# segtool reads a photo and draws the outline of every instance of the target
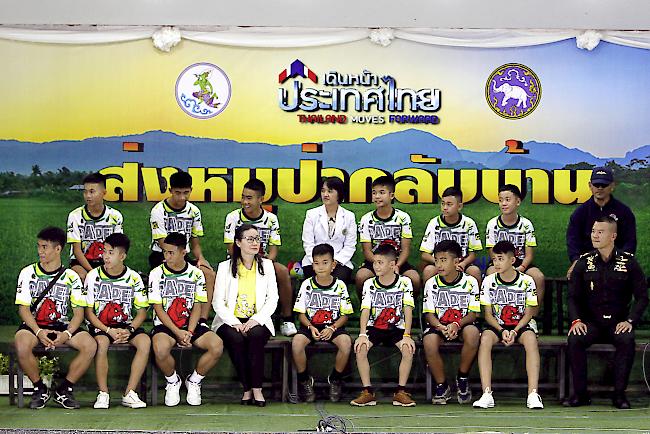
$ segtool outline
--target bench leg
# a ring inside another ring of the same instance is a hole
[[[157,406],[158,394],[158,374],[157,367],[154,360],[150,363],[151,367],[151,406]]]
[[[432,377],[428,364],[425,364],[425,368],[426,390],[426,399],[429,403],[432,399]]]
[[[559,378],[558,395],[560,402],[564,400],[566,395],[566,351],[564,346],[562,346],[559,351],[558,356],[558,374]]]
[[[291,363],[291,388],[292,394],[296,397],[298,396],[297,373],[297,371],[294,363]]]
[[[24,382],[23,384],[24,374],[22,368],[18,365],[16,377],[17,381],[18,399],[18,408],[23,408],[24,406]]]
[[[284,345],[283,348],[282,373],[282,402],[287,402],[289,390],[288,379],[289,361],[291,356],[288,345]]]

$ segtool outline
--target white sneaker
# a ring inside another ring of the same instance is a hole
[[[494,405],[494,400],[492,395],[492,391],[486,391],[482,394],[481,398],[473,403],[473,407],[478,408],[493,408],[495,404]]]
[[[138,394],[135,391],[131,390],[124,396],[123,395],[121,402],[123,406],[131,408],[146,408],[147,404],[139,398]]]
[[[101,391],[99,391],[95,402],[93,407],[96,409],[108,409],[110,404],[110,397],[109,393]]]
[[[180,402],[180,390],[182,383],[181,379],[180,378],[174,383],[167,383],[165,390],[166,390],[165,397],[165,406],[177,406]]]
[[[187,393],[186,400],[189,405],[197,406],[201,405],[201,384],[190,381],[189,378],[185,380],[185,385],[187,389]]]
[[[532,409],[542,409],[544,408],[541,397],[540,396],[535,389],[528,395],[527,400],[527,408]]]
[[[290,337],[296,334],[297,332],[296,325],[292,322],[286,321],[281,324],[280,329],[281,334],[285,336]]]

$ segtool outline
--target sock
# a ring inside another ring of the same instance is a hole
[[[399,391],[404,391],[405,393],[406,386],[404,385],[398,385],[396,389],[396,393],[401,392]]]
[[[469,379],[468,378],[468,373],[464,373],[459,370],[458,369],[457,378]]]
[[[195,369],[191,375],[190,375],[188,379],[191,382],[199,384],[205,376],[203,375],[198,374],[196,370]]]
[[[57,390],[60,392],[72,392],[72,391],[74,384],[71,382],[66,378],[65,378],[61,384],[59,386]]]
[[[170,376],[165,376],[167,382],[171,384],[173,384],[179,381],[179,378],[175,370]]]
[[[46,387],[41,378],[40,377],[38,381],[33,383],[34,387],[41,390],[44,390]]]
[[[365,386],[363,387],[368,393],[373,394],[374,394],[374,388],[371,386]]]
[[[343,373],[342,372],[338,372],[334,367],[330,375],[330,380],[335,381],[341,381],[343,377]]]
[[[305,370],[305,371],[297,373],[297,377],[298,381],[302,383],[307,381],[309,377],[307,370]]]

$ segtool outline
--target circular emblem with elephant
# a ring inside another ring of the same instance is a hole
[[[509,119],[520,119],[532,113],[538,105],[541,97],[542,90],[540,81],[537,75],[528,67],[522,64],[512,63],[501,65],[491,73],[486,83],[485,93],[488,104],[495,113],[504,118]]]

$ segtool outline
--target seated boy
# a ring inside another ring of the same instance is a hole
[[[204,351],[203,355],[199,358],[192,374],[187,377],[185,384],[187,391],[186,403],[196,406],[201,404],[201,382],[211,368],[215,366],[223,351],[223,341],[208,327],[199,321],[202,313],[202,304],[207,302],[207,294],[205,288],[205,279],[203,271],[185,261],[187,236],[179,233],[171,233],[164,238],[161,244],[165,262],[152,270],[149,276],[149,304],[154,306],[154,327],[151,332],[153,349],[156,363],[166,378],[165,406],[177,406],[180,401],[181,378],[175,370],[175,361],[171,354],[171,350],[174,345],[185,347],[195,346]]]
[[[95,367],[99,392],[94,405],[95,409],[107,409],[110,404],[107,381],[108,373],[108,348],[111,343],[128,343],[137,350],[131,365],[129,380],[121,401],[123,406],[133,408],[144,408],[147,404],[141,400],[135,391],[147,366],[152,341],[141,326],[146,318],[148,306],[147,292],[139,274],[123,264],[130,246],[130,239],[122,233],[115,233],[105,238],[103,252],[104,264],[90,271],[85,280],[86,298],[86,317],[89,323],[89,331],[97,343],[97,352],[95,358]],[[138,310],[134,319],[132,312],[133,308]]]
[[[537,392],[540,364],[536,327],[530,323],[533,316],[533,308],[537,306],[537,298],[535,284],[530,276],[520,273],[514,266],[516,259],[514,245],[508,241],[500,241],[492,248],[494,267],[496,272],[486,277],[482,283],[480,300],[484,310],[486,328],[482,333],[478,360],[483,393],[480,399],[474,402],[473,406],[479,408],[490,408],[494,407],[491,385],[492,365],[492,347],[501,341],[507,347],[518,341],[523,345],[526,353],[526,368],[528,379],[528,388],[527,407],[533,409],[543,409],[543,404],[540,396]]]
[[[353,310],[346,284],[332,275],[335,266],[333,246],[326,244],[319,244],[312,249],[313,268],[315,276],[303,281],[293,310],[299,313],[300,328],[292,340],[292,348],[293,358],[298,374],[298,380],[301,387],[301,398],[308,402],[313,402],[315,398],[315,393],[313,388],[314,380],[307,372],[307,360],[305,348],[308,344],[318,341],[330,342],[338,348],[334,368],[328,378],[330,386],[330,400],[337,403],[341,397],[343,382],[343,373],[348,363],[351,351],[352,341],[344,326],[348,319],[347,315],[352,314]]]
[[[373,268],[376,277],[366,280],[363,287],[360,322],[360,333],[354,344],[358,369],[363,386],[361,394],[349,403],[354,406],[363,406],[376,405],[377,401],[370,380],[370,367],[368,359],[369,350],[375,345],[397,346],[401,353],[401,361],[399,367],[398,387],[393,396],[393,406],[415,406],[416,404],[405,390],[412,364],[415,344],[410,334],[412,322],[412,313],[414,306],[412,283],[410,279],[396,273],[397,251],[389,243],[377,246],[373,255]]]
[[[477,315],[480,311],[480,288],[475,278],[458,270],[458,264],[462,258],[461,246],[454,240],[443,240],[436,245],[433,251],[438,274],[426,281],[424,290],[423,311],[426,321],[423,337],[423,344],[429,369],[436,383],[435,395],[432,400],[432,404],[446,404],[451,398],[451,389],[445,378],[444,364],[438,348],[447,341],[459,341],[463,342],[458,373],[456,379],[457,399],[460,404],[469,402],[472,396],[469,381],[469,372],[478,351],[480,332],[475,323]]]
[[[91,363],[96,351],[96,343],[88,333],[80,328],[84,315],[85,299],[81,280],[75,272],[62,266],[61,254],[66,242],[66,234],[61,228],[47,227],[39,232],[37,244],[39,261],[22,269],[18,279],[15,302],[18,306],[18,312],[22,322],[15,335],[15,346],[19,365],[35,386],[29,408],[36,409],[43,408],[51,397],[49,389],[43,382],[39,374],[38,360],[33,353],[34,347],[40,343],[47,349],[53,349],[65,344],[77,350],[77,354],[71,362],[67,374],[55,392],[55,402],[67,409],[78,409],[80,405],[73,395],[73,385],[84,375]],[[72,319],[68,321],[69,304],[73,314]]]

